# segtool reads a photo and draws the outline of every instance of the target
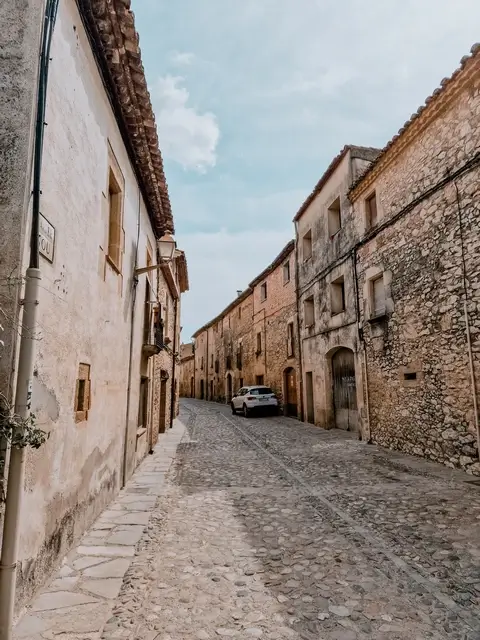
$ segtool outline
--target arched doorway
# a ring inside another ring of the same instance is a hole
[[[232,397],[232,378],[231,374],[227,374],[227,399],[227,403],[228,405],[231,401]]]
[[[333,392],[333,399],[336,428],[353,431],[358,431],[358,419],[356,390],[355,369],[354,354],[352,350],[347,348],[341,348],[335,352],[332,358]]]
[[[284,411],[287,416],[297,417],[298,413],[297,393],[296,374],[295,370],[291,367],[285,370],[284,375]]]

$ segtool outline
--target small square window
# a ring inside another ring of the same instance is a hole
[[[340,197],[338,197],[330,206],[328,209],[328,226],[329,236],[332,237],[341,230],[341,210]]]
[[[303,260],[304,262],[311,258],[312,254],[312,233],[310,229],[303,237],[302,244]]]
[[[365,201],[366,225],[367,229],[374,227],[377,223],[378,218],[377,205],[376,193],[374,191]]]
[[[405,372],[404,375],[404,380],[407,381],[416,381],[417,379],[417,372]]]
[[[260,294],[261,300],[262,302],[266,300],[267,296],[267,284],[265,281],[261,286],[261,290]]]
[[[331,311],[332,315],[336,315],[345,311],[345,287],[344,278],[343,276],[331,283]]]
[[[306,328],[313,326],[315,322],[314,300],[313,295],[304,301],[304,319]]]
[[[82,363],[79,366],[78,376],[76,384],[75,399],[74,407],[75,413],[75,422],[82,422],[88,420],[88,414],[91,404],[91,392],[90,369],[90,365]]]
[[[290,260],[289,260],[283,264],[283,280],[284,284],[288,283],[290,280]]]

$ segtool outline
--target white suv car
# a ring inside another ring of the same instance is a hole
[[[241,411],[246,418],[255,411],[268,411],[277,414],[279,409],[279,405],[278,400],[271,388],[262,385],[250,386],[243,387],[232,397],[231,404],[232,413],[235,414],[239,411]]]

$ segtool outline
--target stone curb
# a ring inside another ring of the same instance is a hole
[[[161,435],[154,454],[144,459],[126,486],[84,535],[79,544],[69,552],[48,586],[41,590],[30,604],[14,629],[14,638],[20,640],[51,640],[59,635],[65,640],[73,640],[80,637],[99,638],[104,625],[110,617],[115,601],[134,556],[136,547],[146,529],[164,485],[165,476],[174,460],[177,448],[186,433],[186,426],[179,420],[175,420],[172,429]]]

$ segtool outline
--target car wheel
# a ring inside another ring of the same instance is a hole
[[[232,414],[235,415],[236,415],[236,410],[234,406],[233,402],[231,402],[231,406]]]
[[[243,414],[245,418],[248,418],[250,415],[250,410],[244,403],[243,408]]]

